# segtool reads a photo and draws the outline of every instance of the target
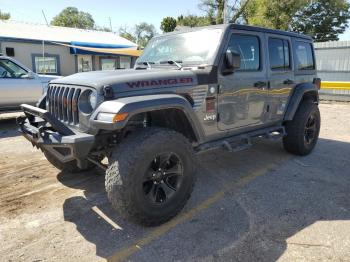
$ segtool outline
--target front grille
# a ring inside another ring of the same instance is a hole
[[[78,125],[79,123],[78,100],[81,93],[81,89],[76,87],[68,86],[55,85],[51,85],[48,87],[46,100],[47,102],[47,110],[52,114],[59,120],[68,124],[74,125]]]

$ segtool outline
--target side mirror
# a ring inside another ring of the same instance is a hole
[[[223,71],[224,74],[230,74],[234,72],[236,70],[240,68],[241,64],[241,58],[239,53],[234,52],[230,50],[227,50],[225,54],[225,67]]]
[[[33,79],[35,78],[35,73],[34,73],[30,71],[26,74],[21,76],[23,77],[20,78]]]

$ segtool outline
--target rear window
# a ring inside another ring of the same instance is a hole
[[[297,69],[300,70],[314,70],[315,68],[314,56],[313,53],[312,49],[312,45],[309,43],[298,41],[296,41],[296,57]]]
[[[287,40],[280,39],[274,38],[270,38],[268,43],[269,47],[269,52],[270,66],[272,70],[283,70],[290,69],[290,57],[289,44]]]

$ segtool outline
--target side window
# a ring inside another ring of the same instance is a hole
[[[10,75],[9,74],[5,67],[3,66],[2,61],[4,60],[0,60],[0,78],[6,78]]]
[[[228,48],[232,51],[240,54],[241,58],[241,68],[237,71],[258,71],[260,68],[260,47],[259,40],[257,36],[237,34],[233,34],[231,37]]]
[[[274,38],[269,38],[268,44],[269,48],[269,52],[270,66],[272,70],[283,70],[290,69],[290,53],[289,42],[286,40]]]
[[[6,59],[2,59],[1,61],[0,59],[0,78],[20,78],[28,73],[26,71],[21,67],[11,61]]]
[[[312,45],[309,43],[298,41],[296,41],[296,59],[297,69],[300,70],[314,70],[315,68],[314,57],[312,49]]]

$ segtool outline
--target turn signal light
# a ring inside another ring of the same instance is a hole
[[[119,114],[115,114],[115,116],[113,118],[113,123],[123,121],[127,118],[128,114],[129,113],[117,113]]]
[[[113,123],[118,122],[125,120],[128,115],[128,113],[116,113],[118,114],[112,113],[108,113],[100,112],[97,116],[96,120],[100,121],[105,122]]]

